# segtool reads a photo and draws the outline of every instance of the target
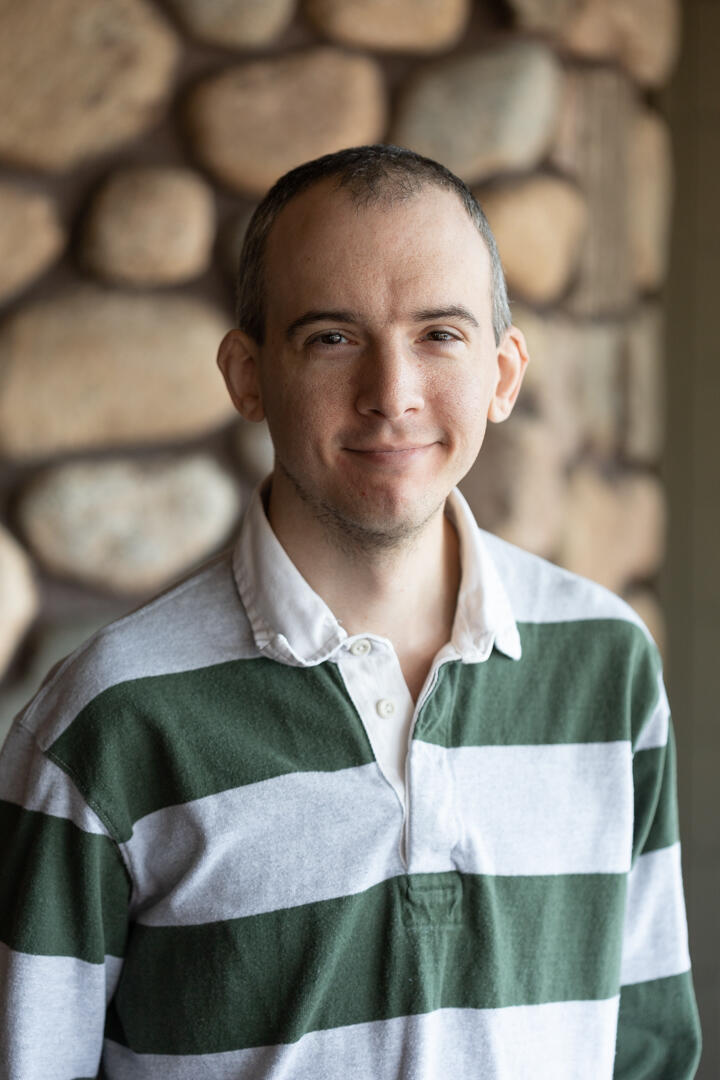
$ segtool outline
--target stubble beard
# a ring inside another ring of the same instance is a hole
[[[354,558],[365,558],[369,556],[392,555],[412,548],[428,524],[444,504],[444,499],[418,522],[401,521],[390,525],[369,525],[345,514],[340,507],[318,498],[304,488],[296,476],[277,458],[275,466],[289,480],[298,496],[311,511],[316,519],[322,526],[330,542],[345,555]]]

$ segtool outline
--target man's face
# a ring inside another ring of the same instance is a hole
[[[266,415],[276,452],[275,483],[284,484],[283,497],[295,498],[324,522],[350,536],[391,543],[413,534],[441,508],[447,495],[472,466],[482,443],[488,417],[501,420],[511,408],[523,369],[514,344],[515,366],[511,372],[494,340],[491,313],[490,262],[486,247],[456,194],[430,186],[405,201],[357,208],[348,193],[324,181],[293,200],[280,214],[271,231],[266,252],[266,340],[245,363],[245,381],[254,379],[260,409]]]

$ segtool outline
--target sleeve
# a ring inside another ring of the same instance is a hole
[[[52,762],[37,745],[34,736],[16,721],[0,754],[0,1075],[6,1080],[53,1080],[96,1077],[101,1057],[106,1006],[119,977],[127,931],[130,882],[120,851],[96,813],[88,806],[65,771]]]
[[[691,1080],[695,1075],[700,1055],[700,1026],[692,983],[682,879],[678,821],[674,735],[661,675],[658,677],[659,702],[641,731],[634,748],[633,765],[635,812],[632,865],[628,878],[621,967],[621,985],[614,1074],[615,1080]]]

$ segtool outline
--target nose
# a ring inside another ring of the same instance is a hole
[[[400,341],[376,343],[365,351],[361,360],[356,403],[357,411],[363,415],[374,415],[392,421],[399,420],[407,414],[422,410],[424,406],[421,361]]]

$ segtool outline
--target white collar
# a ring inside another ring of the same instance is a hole
[[[254,492],[244,515],[233,555],[233,569],[237,586],[249,619],[257,648],[271,658],[296,666],[311,666],[330,658],[349,636],[327,605],[302,576],[281,545],[270,525],[265,512],[261,484]],[[458,532],[462,573],[450,644],[463,662],[472,663],[486,660],[494,647],[513,659],[521,657],[520,637],[507,594],[468,505],[456,488],[447,499],[445,511]]]

